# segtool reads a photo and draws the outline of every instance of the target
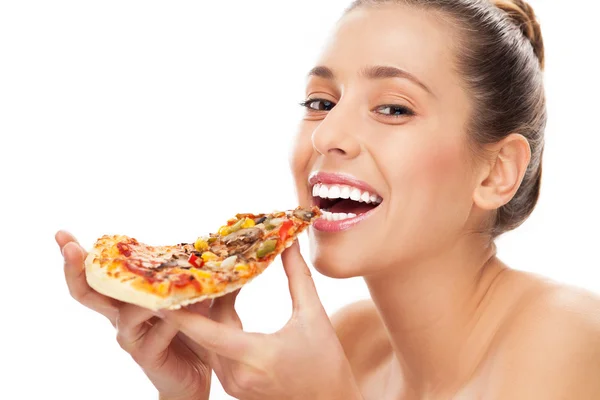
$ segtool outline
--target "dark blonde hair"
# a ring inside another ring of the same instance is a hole
[[[465,83],[474,105],[474,111],[467,128],[471,142],[479,146],[498,142],[512,133],[519,133],[529,141],[532,157],[521,184],[511,201],[497,210],[490,228],[491,237],[495,237],[522,224],[532,212],[538,200],[541,182],[544,133],[547,117],[545,95],[543,83],[544,47],[539,23],[531,6],[524,1],[517,0],[354,0],[347,12],[359,7],[398,4],[416,7],[448,17],[460,34],[455,47],[457,69]]]

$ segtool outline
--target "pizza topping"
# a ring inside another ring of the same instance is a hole
[[[274,229],[282,223],[286,219],[282,218],[274,218],[270,219],[267,219],[264,223],[265,229],[269,230],[273,230]]]
[[[239,230],[222,238],[222,242],[227,246],[229,255],[233,255],[243,253],[247,251],[255,245],[264,235],[263,230],[257,227],[252,227]]]
[[[131,255],[131,249],[129,245],[125,243],[121,242],[119,242],[118,244],[117,242],[117,247],[120,253],[126,257],[130,257]]]
[[[193,269],[189,271],[191,272],[191,274],[197,279],[204,279],[209,278],[213,275],[209,272],[201,269]]]
[[[230,233],[230,226],[225,225],[221,227],[220,227],[217,233],[221,236],[225,236]]]
[[[181,287],[186,285],[188,284],[195,279],[193,275],[181,274],[179,274],[171,279],[172,284],[177,287]]]
[[[224,269],[231,269],[235,264],[237,260],[237,256],[235,255],[234,255],[227,258],[221,263],[220,267]]]
[[[205,251],[209,249],[209,246],[208,241],[203,238],[199,237],[196,241],[194,245],[195,249],[199,251]]]
[[[197,255],[192,253],[189,258],[188,261],[191,265],[197,268],[201,268],[204,262],[202,258],[198,257]]]
[[[205,269],[209,269],[213,271],[218,271],[221,267],[222,262],[220,261],[209,261],[204,264],[205,268]]]
[[[254,227],[255,225],[255,221],[253,219],[249,218],[245,218],[245,220],[242,226],[242,228],[247,228]]]
[[[218,233],[222,236],[226,236],[230,234],[238,231],[241,229],[253,227],[255,223],[253,219],[242,217],[231,225],[229,225],[229,221],[227,226],[223,226],[219,229]]]
[[[256,254],[258,258],[262,258],[276,250],[276,248],[278,240],[276,239],[271,239],[263,242],[259,247]]]
[[[178,260],[170,260],[163,262],[156,267],[156,269],[159,269],[170,268],[178,266],[180,264],[176,261]]]
[[[293,211],[293,215],[298,218],[306,222],[308,222],[315,216],[315,212],[302,209],[301,210],[300,208]]]
[[[283,243],[286,240],[287,238],[288,237],[290,228],[294,225],[292,221],[288,220],[287,219],[282,225],[279,231],[279,235]]]
[[[215,254],[209,251],[206,251],[202,253],[201,257],[204,262],[208,262],[210,261],[217,260],[219,257]]]
[[[257,225],[262,223],[267,219],[264,215],[263,217],[258,218],[254,220],[255,224]]]
[[[229,232],[232,233],[237,231],[241,229],[245,221],[245,219],[240,219],[233,225],[229,228]]]
[[[237,264],[234,269],[239,272],[244,272],[249,270],[249,266],[246,264]]]

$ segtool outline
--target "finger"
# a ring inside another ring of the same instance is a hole
[[[117,340],[123,349],[129,352],[133,349],[137,342],[139,342],[152,326],[152,324],[147,322],[154,317],[151,311],[131,304],[123,304],[118,310],[116,321],[117,335]]]
[[[145,322],[147,322],[154,318],[154,314],[150,310],[131,304],[125,303],[118,308],[118,314],[116,320],[116,326],[120,335],[133,341],[138,340],[139,338],[139,333],[143,327],[151,326]]]
[[[145,334],[142,339],[143,343],[141,344],[143,351],[154,352],[161,352],[167,349],[179,331],[178,331],[177,327],[164,320],[158,319],[153,325]]]
[[[193,313],[187,310],[179,310],[175,311],[163,311],[163,318],[173,324],[188,337],[196,342],[208,350],[228,358],[241,361],[250,359],[254,354],[255,350],[260,348],[260,340],[261,336],[257,334],[247,333],[241,330]]]
[[[161,321],[168,325],[174,329],[178,331],[176,335],[183,343],[186,346],[202,360],[202,361],[207,362],[212,366],[213,364],[213,359],[209,356],[215,353],[211,353],[206,349],[198,343],[188,337],[180,331],[178,327],[170,322],[166,320]]]
[[[285,272],[288,279],[290,293],[292,298],[292,302],[295,313],[303,308],[322,311],[323,307],[319,299],[314,282],[309,269],[300,252],[298,241],[296,240],[292,245],[282,253],[282,260]]]
[[[235,302],[240,289],[233,292],[215,299],[210,312],[211,319],[224,324],[241,330],[243,327],[240,319],[235,309]]]
[[[78,243],[78,242],[74,236],[68,232],[63,230],[61,230],[56,233],[55,238],[56,241],[59,246],[61,252],[61,254],[64,247],[67,243],[72,242]]]
[[[213,299],[209,299],[200,302],[194,303],[185,307],[188,310],[194,313],[199,314],[206,317],[208,316],[210,311],[212,300]]]
[[[62,248],[64,259],[64,271],[65,277],[70,294],[76,300],[85,306],[105,316],[115,325],[118,312],[118,307],[121,303],[111,298],[101,295],[89,286],[85,277],[84,265],[85,251],[76,242],[68,241]]]

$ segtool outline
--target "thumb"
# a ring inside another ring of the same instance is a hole
[[[310,311],[324,312],[324,310],[317,293],[315,285],[310,271],[300,252],[298,241],[296,239],[292,245],[282,253],[282,260],[285,272],[288,279],[290,292],[292,300],[293,308],[294,313]]]

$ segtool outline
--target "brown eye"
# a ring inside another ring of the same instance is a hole
[[[377,113],[387,116],[395,117],[406,116],[414,115],[414,112],[410,109],[404,106],[396,105],[383,105],[375,109]]]
[[[327,100],[321,99],[310,99],[300,104],[304,107],[310,110],[319,111],[330,111],[335,105],[336,104],[332,102]]]

